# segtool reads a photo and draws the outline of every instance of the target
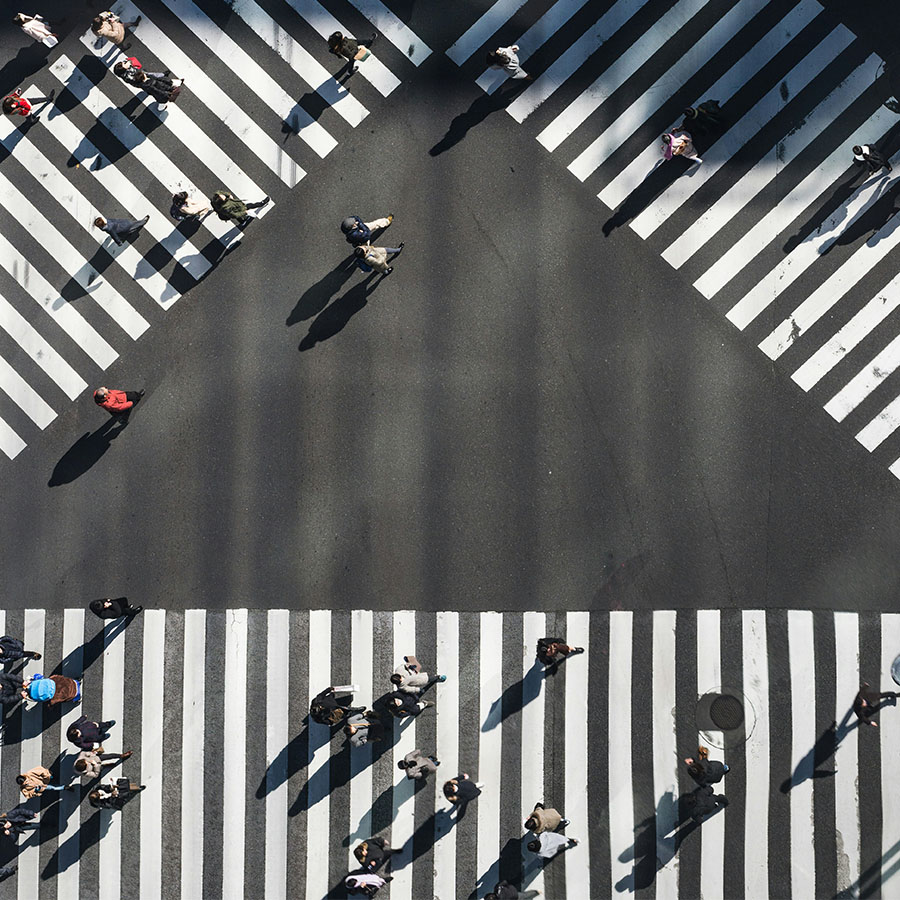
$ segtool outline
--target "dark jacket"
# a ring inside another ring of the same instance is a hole
[[[500,900],[518,900],[519,896],[519,891],[507,881],[502,881],[495,884],[494,891]]]
[[[0,654],[0,663],[5,662],[12,662],[23,658],[25,654],[24,651],[24,645],[22,641],[11,636],[5,635],[0,637],[0,649],[2,649],[2,654]]]
[[[210,202],[213,209],[221,221],[232,221],[239,224],[243,222],[249,215],[246,204],[229,192],[225,191],[220,191],[213,195]],[[223,199],[218,196],[220,194],[225,195]]]
[[[0,704],[6,706],[16,704],[21,698],[21,692],[24,688],[23,680],[19,676],[0,671]]]
[[[697,759],[693,766],[688,766],[688,771],[695,782],[699,785],[708,785],[715,784],[722,780],[726,772],[725,766],[722,762],[715,760],[707,760]]]
[[[91,601],[89,608],[95,615],[102,619],[112,619],[119,618],[127,614],[127,609],[129,605],[126,597],[118,598],[107,598]],[[111,599],[111,606],[108,608],[103,608],[104,599]]]
[[[414,695],[401,691],[394,691],[389,696],[387,702],[388,708],[394,717],[401,718],[417,715],[420,711],[417,699]],[[402,701],[399,706],[394,702],[397,697]]]
[[[362,868],[368,871],[375,871],[391,856],[393,851],[386,847],[386,843],[383,837],[372,837],[361,843],[354,849],[354,853]]]
[[[458,783],[454,795],[457,799],[450,802],[461,804],[466,804],[480,795],[481,791],[471,779],[465,779],[461,773],[454,780]],[[447,793],[445,789],[445,797]]]
[[[17,835],[27,831],[22,826],[34,819],[36,815],[35,811],[22,804],[20,804],[7,812],[0,820],[0,829],[5,821],[11,824],[13,833]]]
[[[699,822],[716,811],[720,807],[727,805],[727,799],[722,795],[714,794],[712,787],[706,785],[698,788],[685,799],[687,808],[691,817],[695,822]]]
[[[94,745],[102,743],[103,736],[99,728],[99,724],[90,720],[86,716],[81,716],[74,722],[69,727],[67,731],[67,739],[82,750],[88,750],[93,749]],[[76,729],[81,735],[75,734]]]
[[[100,229],[110,235],[117,245],[125,244],[124,237],[134,232],[141,223],[141,220],[133,220],[112,218],[108,218],[105,225]]]

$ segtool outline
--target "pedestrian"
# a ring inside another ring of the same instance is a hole
[[[126,38],[126,29],[135,29],[140,23],[143,16],[139,15],[131,22],[123,23],[118,15],[110,11],[103,11],[92,20],[91,31],[97,36],[108,40],[117,45],[121,44]]]
[[[22,13],[18,13],[13,20],[14,23],[19,25],[25,34],[37,41],[41,42],[46,46],[50,48],[54,47],[58,42],[58,36],[51,31],[49,23],[39,15],[32,16]]]
[[[14,705],[22,699],[22,694],[24,686],[22,679],[16,675],[6,672],[0,671],[0,702],[4,707]]]
[[[415,749],[405,756],[403,760],[398,761],[398,768],[405,770],[407,778],[423,781],[436,772],[436,768],[440,765],[440,761],[433,755],[425,756],[421,749]]]
[[[3,835],[14,840],[28,829],[38,829],[41,823],[32,820],[36,819],[37,813],[23,804],[19,804],[7,812],[0,815],[0,825]]]
[[[720,105],[718,100],[707,100],[694,107],[686,107],[683,112],[684,120],[679,129],[688,131],[692,134],[706,134],[722,125],[723,119],[719,109]]]
[[[873,174],[883,168],[890,174],[892,171],[892,166],[886,157],[873,145],[856,145],[852,147],[853,160],[856,165],[867,165],[869,174]]]
[[[491,68],[504,70],[510,79],[524,79],[531,82],[534,78],[520,67],[518,54],[519,46],[514,44],[508,47],[499,47],[487,54],[486,60]]]
[[[398,666],[390,677],[390,681],[401,691],[417,696],[423,693],[432,685],[438,682],[442,683],[446,681],[446,675],[430,675],[422,670],[422,666],[415,656],[405,656],[403,662]]]
[[[388,881],[392,880],[392,876],[387,876],[383,877],[374,873],[354,873],[346,877],[344,883],[347,890],[348,894],[355,896],[359,895],[369,897],[374,897],[382,886]]]
[[[40,795],[48,790],[54,791],[71,790],[75,788],[72,782],[66,785],[50,785],[51,773],[46,767],[36,766],[24,773],[17,776],[16,780],[22,794],[27,800]]]
[[[357,266],[365,273],[369,273],[374,270],[385,276],[391,274],[394,266],[387,266],[388,258],[398,256],[404,247],[404,242],[400,242],[398,248],[374,247],[369,243],[355,247],[354,252]]]
[[[359,844],[353,852],[363,870],[373,872],[384,866],[387,872],[390,868],[390,859],[394,851],[382,837],[370,837]]]
[[[684,798],[685,806],[694,822],[699,824],[719,809],[728,805],[728,799],[723,795],[714,793],[712,787],[708,785],[702,785]]]
[[[310,717],[319,724],[334,726],[342,723],[355,713],[363,713],[367,710],[365,706],[355,707],[350,706],[348,700],[338,700],[335,686],[330,686],[318,694],[313,700],[310,707]]]
[[[433,707],[434,703],[430,701],[417,701],[413,695],[400,691],[394,691],[388,697],[386,702],[389,710],[395,718],[404,718],[410,716],[417,716],[428,707]]]
[[[118,598],[108,598],[91,601],[89,605],[90,610],[98,617],[102,619],[114,619],[126,616],[135,616],[143,610],[143,606],[134,606],[129,603],[127,597],[120,597]],[[142,396],[143,392],[138,392]]]
[[[557,662],[562,658],[583,653],[584,647],[576,647],[568,645],[562,638],[544,637],[539,639],[537,643],[536,654],[537,660],[546,666],[552,665]]]
[[[148,215],[140,220],[134,220],[113,218],[107,219],[99,215],[94,221],[94,226],[109,234],[118,246],[125,244],[125,238],[138,233],[146,225],[149,220],[150,216]]]
[[[145,785],[141,785],[130,782],[128,778],[119,778],[115,782],[111,782],[107,785],[100,784],[88,794],[90,804],[93,808],[120,810],[130,799],[145,789]]]
[[[162,106],[177,99],[184,84],[184,79],[171,77],[171,72],[161,72],[155,73],[145,71],[136,57],[129,57],[118,62],[113,68],[114,73],[127,83],[148,93]]]
[[[23,97],[21,90],[16,90],[6,96],[2,102],[3,114],[27,117],[27,121],[34,122],[39,118],[39,111],[33,111],[33,104],[39,104],[42,109],[55,98],[55,88],[48,96],[27,98]]]
[[[211,205],[220,220],[233,222],[241,228],[251,220],[248,210],[264,207],[270,200],[269,196],[264,197],[260,202],[248,203],[235,197],[233,193],[221,189],[211,196]]]
[[[43,654],[33,651],[29,651],[24,648],[24,643],[19,639],[8,635],[0,636],[0,663],[8,663],[17,661],[24,658],[35,660],[40,660]]]
[[[368,42],[360,42],[349,36],[345,36],[341,31],[335,31],[327,38],[329,52],[337,56],[345,58],[348,63],[340,70],[339,75],[346,70],[349,75],[358,71],[360,62],[367,60],[371,55],[371,48],[377,37],[377,33],[374,33]]]
[[[115,389],[111,389],[101,386],[94,392],[93,396],[96,404],[107,410],[111,415],[127,422],[131,410],[140,400],[144,395],[144,390],[136,391],[126,391]]]
[[[123,762],[132,756],[133,751],[129,750],[123,753],[108,753],[102,752],[102,747],[97,750],[82,750],[78,755],[73,765],[76,775],[84,779],[92,779],[101,777],[102,769],[115,765],[119,762]]]
[[[395,215],[389,214],[388,216],[379,218],[367,223],[363,222],[359,216],[350,216],[341,221],[341,229],[348,243],[356,247],[370,242],[373,231],[387,228],[392,222]]]
[[[471,781],[469,773],[462,773],[444,783],[443,792],[446,799],[456,806],[463,807],[481,794],[484,784]]]
[[[853,703],[853,710],[861,722],[876,728],[878,723],[873,718],[882,706],[881,699],[895,699],[899,696],[897,692],[887,692],[879,693],[871,688],[868,683],[863,683]]]
[[[575,846],[580,842],[574,838],[569,838],[562,834],[551,832],[543,832],[536,838],[528,842],[527,848],[541,858],[549,860],[565,850]]]
[[[529,900],[539,895],[541,891],[535,890],[530,890],[521,892],[514,886],[505,880],[497,883],[492,891],[486,894],[484,900]]]
[[[553,832],[570,825],[570,820],[563,817],[555,808],[547,808],[541,803],[536,803],[532,812],[525,821],[524,828],[538,835],[545,832]]]
[[[91,750],[102,745],[103,741],[109,738],[109,729],[115,726],[117,720],[111,720],[103,722],[96,722],[82,715],[68,727],[66,734],[68,740],[81,750]]]
[[[343,730],[352,747],[360,747],[372,742],[380,741],[384,734],[384,727],[377,713],[371,710],[362,713],[356,712],[348,718]]]
[[[698,749],[697,759],[689,757],[684,759],[689,774],[698,785],[709,785],[718,783],[729,770],[729,766],[722,762],[708,759],[709,749],[701,745]]]
[[[669,160],[674,156],[683,156],[699,164],[703,161],[697,154],[693,143],[691,134],[682,129],[676,129],[671,132],[662,135],[662,148],[664,160]]]
[[[189,195],[188,191],[183,191],[173,195],[170,211],[170,215],[177,221],[183,221],[190,218],[199,220],[211,211],[211,206],[207,203],[196,199]]]
[[[81,681],[60,675],[44,676],[40,674],[34,674],[29,681],[24,684],[21,696],[27,701],[40,702],[49,702],[52,707],[66,701],[80,701],[81,695]]]

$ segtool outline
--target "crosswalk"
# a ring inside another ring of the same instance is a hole
[[[891,95],[882,61],[815,0],[724,0],[551,0],[495,0],[446,52],[487,94],[509,89],[508,115],[523,125],[614,213],[603,226],[606,236],[625,223],[652,247],[836,420],[847,424],[857,441],[900,478],[900,290],[896,175],[881,173],[865,178],[852,164],[850,148],[856,143],[878,144],[894,155],[897,117],[880,104]],[[708,99],[720,100],[726,122],[717,134],[696,140],[704,163],[689,167],[684,159],[661,164],[660,135],[680,123],[683,109]],[[484,68],[484,50],[518,43],[520,60],[535,80],[507,86],[504,72]]]
[[[685,610],[546,613],[148,609],[131,622],[102,623],[79,608],[56,612],[0,610],[0,632],[23,636],[27,648],[45,655],[24,670],[85,676],[81,705],[8,713],[0,746],[0,802],[5,810],[18,802],[14,775],[41,762],[67,778],[73,757],[64,732],[77,715],[117,720],[106,750],[134,749],[121,772],[147,789],[120,813],[97,812],[67,791],[44,799],[40,833],[20,840],[17,873],[0,884],[0,898],[74,897],[274,900],[344,896],[340,881],[356,865],[351,852],[358,840],[381,833],[395,849],[392,880],[378,896],[408,900],[482,897],[502,877],[554,900],[655,892],[656,897],[899,897],[900,808],[894,787],[900,744],[900,712],[888,702],[876,728],[858,727],[850,708],[861,680],[890,691],[890,665],[900,651],[900,614],[783,610]],[[448,679],[431,690],[436,706],[390,731],[383,742],[350,749],[342,736],[305,718],[312,697],[329,684],[358,684],[357,702],[368,704],[386,693],[395,663],[411,652]],[[732,767],[722,785],[730,806],[695,830],[680,818],[677,797],[691,787],[680,758],[693,754],[699,741]],[[524,845],[522,823],[537,800],[557,807],[572,821],[566,832],[581,842],[542,868]],[[559,634],[586,649],[549,676],[534,664],[534,646],[544,634]],[[441,784],[461,769],[486,785],[460,821],[450,815]],[[396,765],[415,746],[441,759],[438,778],[415,789]],[[716,720],[710,701],[730,702],[729,719]]]
[[[128,22],[142,15],[141,24],[126,41],[127,52],[87,31],[58,45],[48,66],[22,87],[27,98],[56,92],[55,102],[32,124],[5,116],[0,123],[0,450],[11,460],[73,400],[103,381],[100,375],[190,289],[206,276],[245,233],[209,215],[200,223],[177,224],[168,216],[172,194],[185,190],[207,197],[220,187],[252,202],[296,187],[432,53],[430,48],[380,0],[330,3],[340,10],[340,19],[318,0],[288,0],[279,7],[251,0],[196,4],[191,0],[155,0],[151,4],[121,0],[111,8]],[[178,102],[161,109],[144,93],[124,84],[108,70],[124,55],[137,56],[149,71],[171,70],[187,84]],[[374,51],[349,82],[337,77],[341,62],[327,52],[326,39],[336,29],[366,41],[374,31],[381,37]],[[96,217],[150,218],[140,238],[118,247],[92,224]],[[258,218],[272,210],[274,202],[254,213]]]

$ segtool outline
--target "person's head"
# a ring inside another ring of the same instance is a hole
[[[457,782],[453,779],[446,781],[443,787],[443,791],[446,797],[449,797],[455,795],[457,787]]]
[[[131,64],[126,58],[125,60],[121,60],[115,64],[113,68],[114,74],[121,77],[132,68]]]
[[[356,258],[362,259],[365,257],[367,249],[365,246],[356,246],[353,251]],[[392,675],[390,680],[393,684],[398,685],[400,684],[402,680],[399,675]]]
[[[354,889],[358,887],[358,883],[357,879],[349,875],[345,880],[345,886],[350,889]]]
[[[490,65],[499,64],[506,61],[495,51],[491,51],[486,54],[486,62]]]
[[[662,142],[665,144],[671,144],[672,139],[672,135],[668,133],[666,133],[662,135]]]
[[[188,195],[187,191],[183,191],[173,195],[173,203],[178,205],[182,205],[187,201]]]
[[[95,789],[90,792],[88,796],[89,797],[89,801],[93,803],[97,803],[101,800],[101,796],[99,791]]]
[[[27,21],[27,17],[22,13],[17,13],[13,20],[14,23],[19,25],[23,24]]]
[[[538,825],[537,819],[532,815],[525,821],[524,826],[526,830],[533,831]]]
[[[409,763],[405,760],[401,760],[399,761],[398,762],[398,768],[402,770],[404,770],[408,768],[411,764]]]
[[[703,774],[703,769],[701,765],[696,761],[692,761],[687,767],[689,773],[693,776],[698,777]]]
[[[328,38],[328,45],[331,50],[339,50],[342,44],[343,38],[343,34],[339,31],[334,31]]]
[[[87,761],[83,759],[77,759],[75,762],[73,767],[75,771],[81,774],[87,771]]]
[[[356,727],[350,724],[346,724],[343,728],[344,734],[349,737],[353,735],[356,731]]]
[[[99,228],[103,228],[107,223],[104,217],[98,216],[94,221],[94,226]],[[99,389],[104,392],[107,390],[104,388]]]
[[[2,103],[3,112],[9,114],[15,111],[18,105],[17,98],[11,96],[7,96]]]
[[[344,234],[347,234],[356,229],[358,224],[357,218],[353,216],[347,217],[341,222],[341,229]]]
[[[17,784],[21,786],[25,783],[25,776],[24,774],[21,774],[17,775],[16,780]]]
[[[858,145],[854,145],[852,148],[852,153],[856,156],[862,156],[863,154],[862,147]]]
[[[67,732],[67,737],[71,740],[76,740],[80,739],[81,735],[80,729],[72,725]]]
[[[541,844],[539,840],[531,840],[527,845],[527,849],[531,851],[536,853],[540,851]]]
[[[221,191],[216,191],[212,196],[212,201],[220,203],[224,202],[227,198],[226,194]]]
[[[98,34],[102,27],[103,23],[103,19],[99,17],[95,17],[92,21],[90,26],[93,33]]]
[[[393,684],[398,685],[402,684],[402,676],[398,673],[394,673],[390,676],[390,680]],[[363,256],[365,253],[365,248],[361,247],[357,247],[355,251],[356,255]]]
[[[499,900],[499,897],[497,893],[494,892],[490,892],[485,895],[485,900]]]
[[[102,386],[97,389],[95,393],[98,399],[104,399],[109,395],[109,390],[104,386]],[[70,733],[73,732],[76,734],[80,734],[80,730],[76,727],[73,726],[70,730]]]

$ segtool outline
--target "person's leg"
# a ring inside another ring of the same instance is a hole
[[[245,205],[249,211],[249,209],[254,209],[262,207],[266,205],[270,201],[270,197],[266,196],[261,201],[250,203],[245,202]]]
[[[524,79],[528,80],[532,80],[531,76],[523,69],[519,65],[515,71],[508,75],[512,80],[520,80]]]
[[[133,29],[137,27],[140,23],[142,19],[142,15],[138,15],[136,19],[130,22],[122,23],[124,28],[129,29]]]
[[[136,391],[125,391],[126,399],[134,404],[138,403],[142,397],[144,392],[142,391],[134,392]]]
[[[149,220],[150,216],[146,215],[143,219],[132,222],[130,226],[126,230],[125,234],[135,234],[142,230]]]
[[[56,785],[48,784],[44,786],[44,791],[50,790],[51,791],[61,791],[66,789],[66,785]]]
[[[391,223],[393,219],[393,214],[388,215],[388,216],[376,219],[371,222],[364,223],[365,227],[372,231],[380,229],[387,228]]]
[[[386,247],[385,252],[389,255],[397,255],[403,250],[402,246],[397,248],[392,248]],[[440,676],[431,676],[426,687],[432,685],[435,681],[439,680]]]

